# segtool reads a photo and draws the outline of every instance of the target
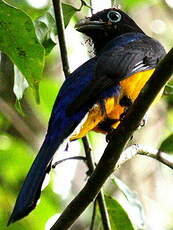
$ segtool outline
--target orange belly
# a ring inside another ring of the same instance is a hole
[[[81,126],[76,129],[72,135],[70,139],[70,140],[74,140],[80,138],[81,138],[87,134],[90,130],[95,130],[93,131],[105,133],[105,131],[100,128],[99,124],[107,118],[114,119],[116,120],[114,124],[112,124],[112,128],[116,128],[120,122],[120,117],[123,112],[124,112],[125,108],[125,107],[120,106],[119,102],[122,97],[126,96],[133,102],[139,94],[141,90],[150,77],[154,71],[154,69],[150,69],[152,70],[149,70],[137,73],[125,79],[120,82],[121,90],[121,95],[118,97],[114,97],[105,99],[105,110],[104,114],[101,108],[101,107],[98,103],[93,106],[88,113],[82,123]],[[161,97],[162,91],[158,96],[156,100],[157,100]]]

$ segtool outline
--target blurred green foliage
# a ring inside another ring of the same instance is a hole
[[[135,1],[131,0],[127,0],[125,1],[121,1],[121,4],[124,10],[127,11],[132,9],[132,11],[134,7],[136,8],[142,6],[142,7],[146,5],[146,6],[150,5],[150,6],[157,3],[157,0],[146,0],[148,1],[143,0],[139,0]]]
[[[0,170],[1,174],[0,179],[0,205],[1,203],[0,210],[1,208],[0,217],[0,225],[1,229],[6,229],[7,220],[8,220],[11,208],[15,201],[17,193],[18,193],[25,176],[33,160],[33,151],[25,142],[18,138],[11,136],[6,133],[0,133],[0,143],[1,141],[0,149],[1,163]],[[55,214],[60,206],[58,196],[53,193],[50,187],[43,192],[44,193],[41,203],[37,209],[26,219],[25,219],[20,222],[9,227],[9,229],[38,229],[38,222],[40,229],[44,229],[45,222],[54,214]]]
[[[0,88],[0,107],[5,108],[0,111],[0,160],[1,158],[0,171],[0,229],[7,229],[6,224],[18,193],[22,183],[38,149],[41,138],[44,134],[54,101],[62,82],[62,73],[59,52],[55,46],[56,42],[56,29],[51,2],[49,0],[43,8],[35,8],[29,4],[27,0],[23,1],[15,0],[4,0],[9,4],[19,9],[17,10],[11,7],[13,12],[18,12],[8,21],[13,24],[13,31],[9,25],[8,30],[12,30],[8,40],[6,38],[6,45],[2,47],[2,42],[0,42],[0,50],[10,55],[4,47],[8,48],[11,41],[10,36],[14,36],[13,32],[18,29],[21,33],[16,34],[15,40],[18,41],[19,36],[28,49],[27,51],[32,53],[34,60],[34,65],[36,64],[36,57],[35,50],[30,49],[28,44],[34,40],[38,40],[39,50],[37,53],[42,52],[41,59],[46,59],[43,75],[37,71],[42,72],[38,68],[38,66],[32,66],[35,75],[34,80],[42,79],[40,85],[40,104],[38,105],[35,101],[32,88],[27,89],[21,102],[22,107],[24,112],[24,116],[17,114],[35,136],[27,137],[24,129],[22,135],[20,129],[16,129],[17,117],[11,120],[11,116],[16,112],[14,105],[15,97],[12,93],[12,87],[10,79],[6,78],[7,86]],[[173,11],[164,1],[148,0],[135,1],[131,0],[120,0],[116,2],[143,26],[143,30],[162,42],[168,50],[173,44],[173,36],[172,19]],[[35,229],[40,230],[45,229],[45,225],[48,219],[57,213],[61,213],[65,205],[65,201],[55,193],[53,191],[53,181],[42,193],[41,201],[37,208],[26,218],[8,227],[9,230],[25,230]],[[163,124],[161,128],[161,135],[157,144],[161,150],[172,153],[173,152],[172,137],[173,127],[172,129],[173,119],[173,94],[165,97],[163,101],[164,107],[161,111],[157,119],[158,124],[164,118]],[[125,229],[134,229],[131,224],[125,211],[117,201],[110,197],[106,197],[109,215],[111,216],[112,229],[124,230]],[[64,1],[63,5],[65,26],[81,17],[86,16],[89,9],[83,7],[79,14],[76,13],[80,7],[81,1]],[[101,136],[96,135],[92,132],[90,136],[95,152],[100,152],[103,148],[102,144],[103,140]],[[32,26],[29,36],[23,39],[24,31],[20,26],[20,21],[26,18]],[[75,225],[74,229],[84,229],[88,225],[88,221],[82,224],[79,220],[79,225]],[[1,36],[8,37],[9,33],[0,27]],[[68,197],[70,197],[80,189],[81,185],[74,191],[74,187]],[[115,193],[115,188],[113,189],[108,186],[108,190],[111,195]],[[163,32],[157,32],[157,26],[163,28]],[[66,36],[71,36],[68,29],[72,24],[67,27]],[[11,100],[3,94],[3,91],[10,95]],[[27,79],[30,83],[30,78],[25,75],[24,71],[21,71]],[[1,13],[0,21],[8,19],[7,17],[3,18]],[[163,229],[173,229],[172,223],[168,227]],[[19,69],[26,67],[20,62]],[[172,180],[170,173],[163,171]],[[8,117],[5,109],[10,108]],[[122,222],[127,224],[124,226],[119,226]],[[2,74],[0,69],[0,82],[2,81],[1,76]],[[134,178],[130,181],[133,187]],[[14,51],[14,43],[10,51]],[[144,174],[146,169],[141,167]],[[4,6],[4,2],[2,0],[0,4]],[[102,229],[99,224],[97,229]],[[89,5],[89,0],[85,2]],[[18,20],[19,15],[22,19]],[[154,142],[155,136],[151,142]],[[85,178],[82,177],[83,183]],[[119,217],[116,213],[121,214]],[[169,215],[171,220],[172,214]],[[44,52],[40,51],[44,48]],[[170,213],[169,209],[166,213]],[[15,58],[14,63],[16,64]]]

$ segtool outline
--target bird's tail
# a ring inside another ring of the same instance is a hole
[[[35,159],[23,184],[17,199],[12,213],[10,218],[8,222],[8,225],[22,218],[27,215],[34,209],[39,198],[40,197],[41,189],[44,179],[47,173],[50,171],[52,158],[57,148],[60,144],[57,143],[56,148],[53,149],[53,146],[50,146],[50,142],[49,144],[47,140],[45,140],[36,158]]]

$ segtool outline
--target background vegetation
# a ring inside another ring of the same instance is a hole
[[[32,5],[32,1],[5,0],[5,2],[17,8],[5,8],[4,2],[0,0],[0,48],[1,52],[0,67],[0,194],[0,229],[6,229],[6,224],[23,180],[38,150],[44,136],[53,103],[64,78],[63,74],[59,49],[57,42],[56,30],[51,1],[36,1],[44,3],[44,6]],[[173,177],[172,170],[158,162],[147,157],[138,156],[123,165],[114,173],[115,177],[109,180],[103,189],[107,195],[106,199],[113,229],[134,229],[120,205],[125,209],[135,229],[169,230],[173,229],[172,219],[173,213],[172,209],[173,203],[172,193],[173,189],[172,181]],[[41,202],[33,212],[26,218],[8,227],[9,230],[22,229],[22,230],[49,229],[52,218],[60,214],[68,203],[82,187],[86,180],[86,174],[87,168],[83,162],[73,161],[67,161],[58,166],[51,174],[52,179],[49,185],[42,193]],[[135,20],[147,34],[157,39],[169,50],[173,43],[173,29],[172,25],[173,7],[171,1],[157,0],[136,1],[130,0],[120,0],[116,3]],[[172,104],[173,97],[164,95],[161,101],[150,110],[147,126],[136,132],[130,144],[137,143],[157,148],[161,147],[166,152],[172,154],[173,150],[172,134],[173,114]],[[74,25],[79,19],[90,14],[90,9],[84,5],[80,11],[81,1],[64,1],[63,9],[66,28],[65,32],[68,49],[70,72],[94,54],[92,48],[87,40],[74,30]],[[96,161],[98,160],[106,144],[104,136],[100,134],[90,133],[89,136]],[[91,204],[87,210],[79,219],[71,229],[89,229],[93,208]],[[61,150],[58,155],[58,159],[75,155],[83,155],[83,148],[81,142],[73,142],[68,153]],[[98,1],[93,1],[94,12],[109,6],[110,2],[106,0],[102,4]],[[96,221],[95,229],[102,229],[99,212]],[[25,55],[26,49],[30,58],[23,63],[20,58]],[[19,49],[17,57],[13,56],[14,50],[22,46],[23,50]],[[28,27],[21,27],[25,21]],[[22,77],[20,71],[24,75],[27,81]],[[171,87],[167,87],[167,91],[171,91]],[[15,63],[15,68],[9,58]],[[127,225],[121,226],[122,221]],[[109,196],[113,197],[117,200],[113,200]],[[89,5],[89,1],[84,2]],[[31,59],[34,54],[34,60]],[[40,104],[36,103],[40,100]],[[118,177],[121,181],[116,179]]]

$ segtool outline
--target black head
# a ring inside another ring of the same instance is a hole
[[[85,34],[91,38],[93,40],[96,51],[103,47],[106,43],[116,37],[126,33],[133,32],[137,32],[144,33],[136,23],[126,14],[122,11],[118,9],[114,8],[109,8],[111,9],[106,9],[95,14],[94,14],[90,17],[80,20],[80,22],[75,26],[76,30]]]

